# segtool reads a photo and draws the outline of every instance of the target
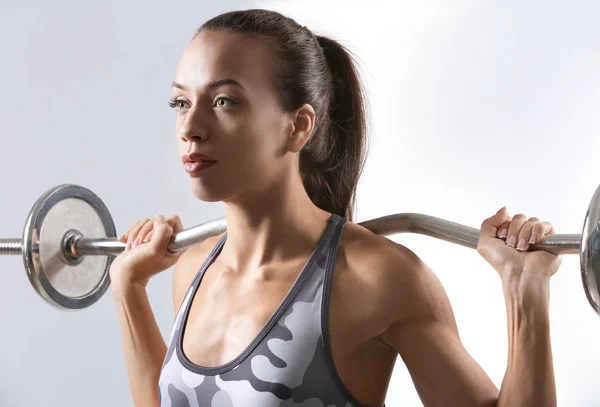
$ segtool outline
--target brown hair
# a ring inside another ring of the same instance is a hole
[[[197,30],[196,35],[204,31],[225,31],[233,33],[258,35],[267,40],[272,47],[278,60],[275,76],[275,83],[283,109],[293,111],[306,102],[312,106],[316,114],[315,128],[313,134],[300,153],[300,169],[303,183],[308,195],[315,205],[324,210],[353,220],[356,186],[363,168],[367,147],[367,129],[364,92],[353,58],[348,50],[335,40],[322,36],[316,36],[308,29],[299,25],[296,21],[273,11],[256,9],[230,12],[219,15],[206,22]]]

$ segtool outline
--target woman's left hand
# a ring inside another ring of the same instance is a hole
[[[542,250],[527,252],[531,245],[540,242],[550,235],[555,233],[553,226],[548,222],[542,222],[537,218],[533,217],[528,219],[524,214],[518,214],[513,217],[509,216],[505,206],[493,216],[485,220],[482,224],[477,250],[480,255],[498,272],[503,281],[509,276],[539,276],[549,278],[556,273],[562,262],[562,255],[558,255]]]

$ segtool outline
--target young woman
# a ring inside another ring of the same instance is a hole
[[[383,406],[392,371],[399,353],[409,370],[422,401],[426,406],[553,406],[556,401],[548,318],[549,280],[561,264],[561,257],[542,251],[527,252],[530,245],[555,232],[551,224],[520,214],[510,217],[505,207],[482,223],[478,251],[500,275],[508,317],[509,356],[508,367],[500,391],[462,346],[449,300],[437,277],[412,251],[351,222],[355,190],[364,159],[366,128],[362,89],[352,58],[338,42],[318,35],[277,13],[260,9],[221,14],[202,25],[184,52],[173,84],[171,106],[177,111],[176,138],[193,194],[202,201],[224,201],[228,231],[180,254],[165,250],[172,235],[184,229],[178,217],[145,219],[134,224],[120,239],[128,248],[115,259],[110,270],[135,406],[269,407],[274,406]],[[175,324],[168,346],[164,342],[150,308],[145,289],[150,277],[174,265]]]

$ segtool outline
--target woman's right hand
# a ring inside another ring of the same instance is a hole
[[[160,214],[154,219],[143,219],[132,225],[128,232],[117,239],[122,242],[127,244],[127,248],[114,259],[110,267],[110,273],[111,283],[115,289],[127,284],[135,284],[146,287],[150,278],[174,265],[184,251],[174,253],[169,251],[167,247],[173,235],[183,230],[182,224],[178,216],[174,215],[166,219]]]

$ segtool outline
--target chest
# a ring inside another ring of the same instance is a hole
[[[301,378],[313,362],[310,357],[320,357],[320,367],[315,374],[337,375],[345,387],[361,402],[368,405],[382,405],[397,355],[396,351],[381,342],[378,337],[386,324],[377,314],[370,294],[363,284],[358,283],[344,261],[339,261],[332,272],[330,282],[325,285],[325,276],[319,281],[308,278],[300,287],[296,281],[303,264],[280,267],[273,273],[268,272],[258,278],[250,278],[213,266],[206,271],[196,292],[190,299],[188,320],[183,328],[182,350],[188,360],[194,364],[207,368],[236,363],[248,352],[267,356],[271,361],[264,366],[280,366],[271,372],[281,380],[293,383]],[[324,354],[319,355],[315,351],[320,334],[328,339],[322,347]],[[328,372],[327,363],[330,356],[335,373]],[[271,356],[282,357],[281,366]],[[265,340],[260,339],[267,331],[270,336]],[[314,372],[308,376],[316,377]]]
[[[243,276],[236,272],[212,267],[207,270],[191,302],[188,319],[183,334],[183,351],[191,362],[204,367],[220,366],[233,360],[247,349],[267,329],[277,324],[284,325],[296,339],[304,334],[303,330],[314,330],[322,327],[323,307],[322,295],[326,295],[328,304],[327,321],[328,333],[335,348],[335,357],[344,361],[359,348],[369,341],[376,324],[365,311],[369,307],[360,306],[351,299],[358,299],[342,278],[333,279],[331,290],[326,290],[321,283],[304,282],[300,287],[297,281],[301,266],[293,264],[253,276]],[[336,274],[343,276],[346,271],[340,266]],[[299,298],[303,294],[307,299]],[[292,296],[294,290],[298,291]]]

